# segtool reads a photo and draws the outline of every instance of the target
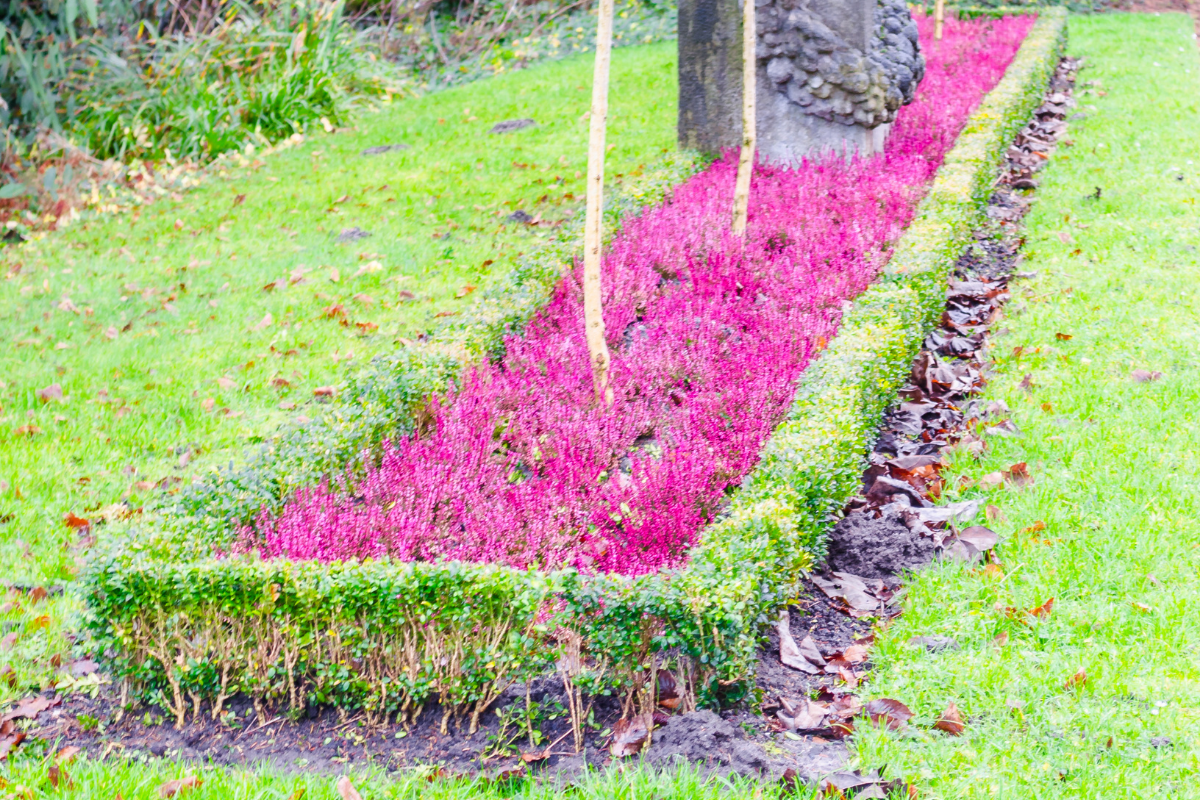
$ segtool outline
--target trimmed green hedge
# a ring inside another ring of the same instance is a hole
[[[807,370],[788,419],[779,426],[724,517],[706,530],[684,568],[636,578],[550,573],[471,564],[265,562],[249,557],[187,561],[169,538],[118,541],[97,552],[82,577],[89,632],[110,658],[111,670],[141,696],[173,707],[179,724],[206,699],[217,715],[225,698],[239,691],[298,712],[314,701],[362,710],[373,720],[411,721],[429,700],[441,702],[443,728],[456,716],[472,726],[509,683],[557,666],[569,688],[575,719],[583,716],[582,691],[617,691],[628,704],[652,705],[657,668],[672,668],[684,691],[684,708],[713,701],[752,674],[762,629],[796,591],[798,578],[819,559],[834,514],[855,491],[878,425],[943,303],[947,273],[978,224],[998,166],[1011,137],[1038,105],[1064,44],[1066,13],[1052,8],[1043,12],[999,85],[989,94],[951,151],[880,281],[858,298],[826,352]]]

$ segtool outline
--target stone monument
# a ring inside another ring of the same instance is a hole
[[[904,0],[746,0],[757,3],[757,129],[759,158],[766,162],[794,164],[806,156],[827,152],[872,154],[880,151],[899,106],[911,102],[926,65],[918,44],[917,29]],[[679,0],[679,145],[713,153],[741,145],[742,78],[741,13],[739,0]]]

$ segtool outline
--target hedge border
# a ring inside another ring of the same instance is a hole
[[[1007,143],[1040,103],[1065,42],[1066,11],[1048,8],[1042,12],[1005,74],[969,120],[880,279],[854,302],[828,349],[806,372],[789,416],[774,432],[755,471],[748,476],[723,519],[706,529],[685,567],[636,578],[524,571],[489,564],[358,562],[323,564],[236,558],[184,561],[141,541],[121,542],[97,553],[82,576],[87,631],[106,654],[113,673],[142,697],[171,707],[179,725],[207,699],[216,717],[228,696],[241,691],[299,714],[308,703],[330,703],[363,711],[369,720],[410,722],[434,698],[442,705],[442,725],[470,718],[470,728],[509,684],[557,668],[565,682],[575,720],[583,717],[583,691],[617,691],[630,709],[652,707],[658,668],[672,669],[684,691],[683,709],[707,702],[752,675],[762,628],[796,590],[800,576],[818,560],[834,514],[855,491],[876,429],[942,304],[948,272],[980,221]]]

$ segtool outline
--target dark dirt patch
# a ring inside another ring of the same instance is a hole
[[[810,636],[821,666],[804,672],[781,663],[779,632],[771,631],[760,654],[755,693],[732,709],[665,716],[642,754],[651,764],[698,763],[715,774],[813,780],[842,769],[849,755],[841,739],[862,721],[855,690],[869,676],[871,629],[876,620],[896,614],[893,596],[904,572],[937,557],[982,557],[957,540],[957,520],[932,505],[941,483],[937,471],[942,447],[975,443],[982,422],[1001,430],[1003,409],[982,408],[970,397],[985,385],[986,334],[1007,294],[1020,243],[1016,228],[1028,205],[1020,191],[1036,186],[1035,174],[1046,160],[1031,153],[1047,153],[1064,133],[1076,62],[1064,61],[1043,105],[1012,147],[987,213],[991,224],[961,256],[948,294],[943,326],[929,337],[871,455],[863,480],[863,496],[852,501],[830,538],[829,561],[786,612],[788,629],[798,643]],[[29,734],[99,755],[116,753],[232,764],[267,762],[289,769],[341,772],[347,764],[375,764],[392,770],[419,765],[440,766],[445,774],[527,772],[568,780],[585,767],[611,763],[604,728],[611,729],[621,714],[613,698],[596,699],[597,729],[586,732],[584,752],[573,754],[563,686],[556,678],[510,687],[473,735],[455,727],[442,735],[438,708],[430,707],[408,729],[387,725],[372,729],[359,717],[311,707],[297,719],[269,714],[260,719],[248,701],[236,699],[228,705],[235,715],[217,721],[204,716],[177,732],[163,710],[145,707],[123,713],[119,696],[107,686],[96,699],[78,693],[39,713]],[[867,615],[831,597],[827,589],[846,573],[860,577],[879,606]],[[542,740],[532,745],[525,730],[503,722],[535,703]],[[955,645],[927,637],[914,645],[937,649]],[[841,773],[847,788],[872,779]],[[521,752],[549,753],[525,766]]]
[[[828,565],[831,569],[870,578],[888,578],[906,570],[922,566],[934,558],[937,548],[933,540],[910,529],[898,513],[890,511],[877,518],[865,513],[852,514],[839,521],[829,538]]]
[[[529,118],[522,118],[502,121],[495,124],[489,131],[490,134],[502,134],[517,131],[526,128],[536,126],[536,121]]]

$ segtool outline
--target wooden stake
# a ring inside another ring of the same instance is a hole
[[[943,28],[945,12],[945,0],[935,0],[934,14],[935,20],[935,25],[934,38],[939,41],[943,38]]]
[[[583,282],[586,337],[596,396],[607,404],[612,403],[612,390],[609,384],[610,355],[606,341],[602,304],[601,265],[604,167],[609,73],[611,55],[613,0],[600,0],[599,5],[590,124],[584,244],[584,273]]]
[[[743,136],[736,179],[733,209],[732,232],[738,236],[743,236],[747,225],[749,191],[756,147],[756,93],[757,77],[755,0],[743,0],[744,10],[743,23]]]

